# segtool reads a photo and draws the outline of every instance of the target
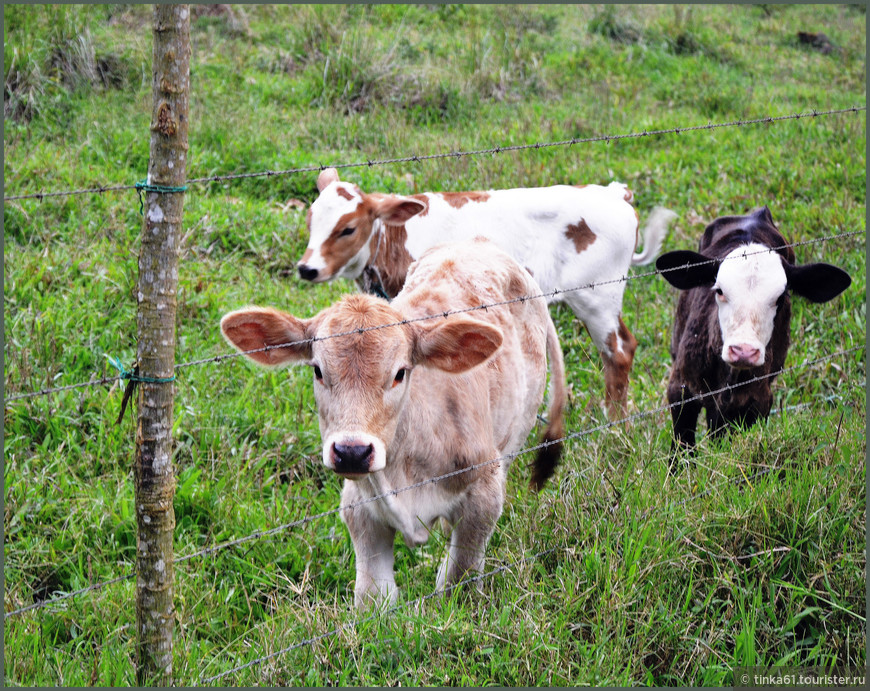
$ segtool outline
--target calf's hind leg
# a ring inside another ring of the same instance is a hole
[[[604,326],[599,320],[589,319],[586,323],[587,329],[602,358],[605,381],[605,401],[609,419],[613,421],[625,418],[627,414],[627,403],[629,376],[638,342],[618,314],[615,319]]]
[[[565,302],[570,306],[576,317],[584,323],[592,339],[602,358],[605,380],[606,393],[605,402],[609,419],[618,420],[627,416],[627,403],[629,375],[638,343],[636,339],[625,324],[621,317],[621,309],[624,287],[620,282],[568,292],[564,296]]]
[[[607,337],[606,349],[599,349],[603,358],[606,390],[606,402],[610,419],[615,420],[627,417],[627,401],[629,376],[638,342],[619,316],[619,326],[617,330],[609,333]]]

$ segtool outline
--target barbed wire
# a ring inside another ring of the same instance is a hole
[[[683,269],[707,265],[729,260],[743,259],[759,254],[767,254],[788,248],[792,248],[862,235],[866,235],[866,231],[848,231],[842,233],[796,242],[725,258],[714,258],[667,269],[643,272],[604,281],[589,283],[570,288],[520,296],[514,298],[405,319],[400,321],[283,343],[250,350],[226,353],[174,365],[175,371],[190,367],[208,364],[220,364],[228,360],[263,352],[312,344],[316,342],[362,334],[373,331],[462,314],[539,299],[551,300],[565,294],[585,290],[592,290],[608,285],[627,282],[638,279],[647,278]],[[12,395],[5,398],[4,403],[33,398],[80,388],[103,385],[118,381],[118,376],[89,380],[84,382]]]
[[[629,133],[578,137],[562,140],[529,144],[507,145],[474,150],[445,152],[422,155],[415,155],[378,159],[371,159],[361,162],[313,165],[277,170],[218,175],[188,179],[186,185],[201,184],[264,177],[273,177],[321,171],[329,167],[339,169],[359,168],[400,163],[420,162],[440,159],[499,154],[509,152],[541,149],[599,142],[609,143],[622,140],[665,135],[778,122],[864,111],[866,106],[853,107],[821,111],[814,109],[809,112],[737,120],[718,123],[642,131]],[[15,200],[32,199],[42,200],[47,198],[102,193],[137,189],[138,183],[105,185],[74,190],[17,194],[4,197],[4,203]]]
[[[521,565],[532,562],[567,547],[549,547],[529,556],[523,557],[507,564],[503,564],[487,572],[478,574],[445,588],[388,608],[364,618],[342,624],[324,633],[309,637],[279,650],[269,653],[210,677],[200,677],[198,684],[208,684],[298,649],[309,646],[337,635],[345,630],[403,610],[421,606],[424,602],[446,594],[457,588],[472,584],[494,576]],[[745,483],[751,486],[752,482],[773,472],[776,468],[766,467],[748,476],[743,473],[677,502],[643,512],[639,519],[643,520],[651,516],[686,504],[697,499],[707,496],[727,485]],[[568,435],[562,440],[556,440],[518,453],[523,453],[576,436],[587,433],[591,430]],[[652,414],[694,400],[690,398],[683,401],[668,405],[644,414]],[[710,394],[720,393],[738,386],[728,386]],[[834,356],[825,356],[809,364],[813,364]],[[744,559],[758,554],[737,556],[736,559]],[[495,459],[476,467],[481,467],[500,459]],[[623,424],[625,420],[607,424]],[[755,381],[764,378],[759,376]],[[784,368],[780,373],[788,371]],[[350,508],[354,508],[359,504],[355,504]],[[782,551],[779,547],[774,551]]]
[[[81,388],[110,384],[120,380],[119,374],[114,376],[97,379],[93,379],[83,382],[52,388],[46,388],[30,392],[19,394],[14,394],[4,398],[4,404],[10,402],[38,397]]]
[[[73,591],[68,592],[53,598],[39,601],[33,603],[8,612],[4,612],[4,620],[27,612],[33,610],[40,610],[59,603],[93,591],[101,590],[102,588],[134,578],[136,574],[134,572],[104,581],[98,582]]]
[[[339,164],[332,166],[338,168],[488,153],[497,153],[514,150],[555,146],[603,140],[607,141],[645,136],[715,128],[858,111],[865,107],[761,119],[619,135],[612,135],[540,144],[522,145],[475,151],[407,157],[353,164]],[[602,282],[586,284],[575,288],[556,290],[541,294],[521,296],[510,300],[414,318],[409,320],[310,339],[311,342],[363,333],[367,331],[470,312],[535,299],[549,299],[565,293],[641,278],[645,278],[676,269],[656,270]],[[268,530],[256,532],[248,536],[217,545],[177,559],[175,563],[180,563],[250,541],[276,534],[337,512],[340,509],[333,509]],[[132,578],[135,574],[129,574],[66,593],[58,598],[33,604],[5,614],[8,617],[52,604]],[[665,406],[660,408],[635,414],[623,420],[610,422],[591,429],[573,433],[559,440],[543,443],[515,453],[510,458],[535,451],[555,443],[582,436],[665,410],[673,406]],[[108,384],[118,381],[118,375],[11,396],[4,400],[8,402],[80,388]],[[325,166],[194,179],[190,183],[235,179],[246,177],[266,176],[322,170]],[[245,352],[236,352],[175,365],[176,369],[211,363],[216,363],[255,352],[305,343],[301,341]],[[5,199],[52,196],[131,189],[136,189],[136,185],[101,186],[101,187],[67,193],[45,193],[9,197]],[[864,231],[853,231],[789,244],[763,251],[767,252],[864,234]],[[419,486],[444,479],[480,466],[471,467],[394,492],[408,491]],[[703,265],[717,261],[712,259],[687,266]],[[775,376],[796,367],[791,367],[766,376]],[[367,499],[360,503],[367,503],[383,497]],[[508,459],[493,459],[486,464]],[[858,349],[857,347],[840,353],[844,354]]]
[[[782,368],[778,371],[756,376],[744,382],[724,386],[719,389],[699,394],[674,403],[665,404],[658,407],[635,413],[619,420],[609,421],[593,427],[569,433],[557,439],[549,440],[508,454],[415,483],[402,488],[395,489],[363,499],[344,508],[355,509],[378,500],[397,495],[439,482],[504,461],[512,461],[519,457],[553,445],[576,439],[617,426],[629,423],[667,411],[674,407],[782,375],[795,370],[811,367],[822,362],[846,355],[861,349],[859,345],[845,350],[819,357],[811,361]],[[293,529],[337,513],[342,510],[340,506],[262,531],[257,531],[243,537],[221,543],[175,559],[172,563],[179,564],[249,542]],[[35,603],[4,613],[4,619],[36,609],[41,609],[112,584],[133,578],[135,572],[109,580],[94,584],[62,595],[52,599]],[[694,498],[690,497],[674,505],[680,505]],[[707,490],[697,496],[704,496],[713,490]]]
[[[844,109],[728,122],[614,135],[605,135],[551,142],[498,147],[487,149],[451,152],[351,163],[311,166],[284,170],[222,175],[187,180],[189,185],[320,171],[327,167],[350,168],[500,153],[604,141],[608,142],[635,138],[774,122],[863,111],[865,106]],[[481,581],[522,565],[535,561],[564,548],[560,546],[548,548],[464,580],[441,591],[436,591],[365,618],[345,623],[325,633],[310,637],[287,647],[210,677],[200,677],[199,683],[208,684],[272,659],[338,634],[347,629],[428,601],[454,589]],[[805,366],[810,367],[820,362],[860,350],[860,345],[844,351],[726,387],[675,403],[630,415],[622,420],[609,422],[592,428],[573,432],[560,439],[541,443],[514,453],[361,501],[351,508],[502,461],[511,460],[554,444],[578,438],[620,424],[663,412],[674,406],[743,386]],[[441,313],[390,324],[312,339],[311,342],[355,334],[373,330],[535,299],[548,299],[561,294],[608,284],[653,276],[664,271],[653,271],[595,284],[525,296],[508,301]],[[181,563],[247,542],[276,534],[338,512],[340,507],[283,525],[211,547],[176,559],[174,563]],[[36,603],[4,614],[4,619],[35,609],[39,609],[134,578],[134,572],[67,593],[60,597]],[[136,185],[101,186],[87,189],[15,195],[4,197],[4,202],[21,199],[33,199],[112,192],[136,189]],[[7,402],[80,388],[109,384],[119,379],[114,376],[8,397]],[[240,353],[233,353],[176,365],[176,369],[226,360],[251,353],[305,343],[301,341]],[[724,484],[753,480],[772,472],[774,468],[766,468],[748,477],[744,475],[728,479]],[[858,231],[787,245],[791,247],[862,234]],[[714,492],[714,487],[686,498],[675,504],[679,506]],[[664,510],[669,507],[661,507],[643,515]]]

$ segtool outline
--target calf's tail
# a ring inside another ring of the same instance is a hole
[[[567,395],[564,360],[554,323],[548,315],[547,337],[546,341],[548,358],[550,365],[550,390],[549,423],[542,440],[543,446],[539,450],[532,467],[531,485],[533,489],[540,490],[557,467],[562,451],[562,440],[565,434],[563,417],[567,399]]]
[[[634,253],[630,265],[645,265],[651,263],[659,253],[670,224],[678,216],[672,210],[657,206],[652,211],[642,232],[643,244],[643,251]]]

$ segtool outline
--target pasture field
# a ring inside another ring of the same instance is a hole
[[[665,400],[675,290],[643,266],[631,272],[623,317],[640,342],[629,386],[630,427],[606,425],[600,360],[584,329],[565,307],[553,305],[571,386],[566,454],[553,480],[537,495],[528,490],[530,456],[514,461],[504,514],[487,551],[487,575],[479,585],[430,599],[445,540],[437,533],[417,551],[396,546],[400,609],[384,616],[360,616],[352,610],[354,558],[347,532],[335,513],[302,521],[337,507],[341,482],[322,465],[310,369],[264,372],[237,358],[179,368],[174,416],[176,500],[176,568],[176,685],[658,685],[732,685],[735,665],[787,665],[828,668],[866,665],[865,276],[866,115],[865,111],[617,140],[343,169],[340,174],[368,189],[403,193],[621,180],[632,187],[642,223],[656,204],[679,213],[663,250],[694,248],[707,221],[767,204],[801,262],[828,261],[849,270],[854,283],[841,297],[821,306],[795,298],[789,369],[775,381],[775,415],[719,444],[702,438],[694,465],[670,473],[670,419]],[[865,106],[866,15],[863,6],[829,5],[351,5],[244,5],[196,10],[192,21],[190,178],[558,141]],[[132,476],[135,410],[117,424],[123,390],[119,382],[12,400],[14,396],[113,375],[106,353],[128,364],[135,357],[137,257],[142,221],[135,191],[4,201],[4,674],[9,686],[123,686],[135,684],[135,586],[132,577],[25,613],[14,610],[134,572],[136,539]],[[135,184],[147,171],[151,104],[151,6],[4,5],[4,195]],[[192,184],[186,195],[178,307],[178,364],[229,353],[217,327],[222,314],[247,304],[272,305],[308,317],[356,286],[344,281],[316,286],[301,282],[293,269],[307,242],[304,207],[316,197],[314,172]],[[824,32],[832,47],[827,53],[798,39],[799,32]]]

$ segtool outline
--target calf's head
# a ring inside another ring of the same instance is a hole
[[[378,194],[365,195],[356,185],[340,181],[335,168],[328,168],[321,172],[316,182],[320,195],[312,204],[307,215],[307,221],[310,237],[308,246],[297,267],[301,278],[316,282],[323,282],[341,277],[351,279],[359,277],[372,256],[379,240],[372,232],[377,221],[392,225],[399,225],[426,208],[425,204],[413,198]]]
[[[791,264],[769,246],[755,242],[740,245],[721,258],[712,258],[693,251],[676,251],[662,254],[655,264],[669,283],[681,290],[708,288],[714,295],[722,341],[721,359],[733,368],[743,369],[764,365],[765,352],[773,333],[776,315],[789,291],[818,303],[829,301],[845,290],[852,283],[849,275],[838,267],[823,263],[800,265]]]
[[[350,295],[310,319],[301,319],[275,309],[254,307],[231,312],[221,319],[221,330],[228,342],[256,363],[266,367],[278,367],[292,363],[308,364],[312,368],[325,465],[347,479],[357,479],[385,468],[389,448],[409,397],[414,367],[421,366],[453,373],[464,372],[488,359],[501,345],[503,334],[495,327],[463,315],[401,324],[403,317],[385,301],[366,295]]]

